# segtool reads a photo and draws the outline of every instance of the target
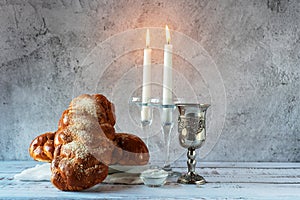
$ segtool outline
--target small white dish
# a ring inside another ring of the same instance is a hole
[[[163,169],[157,168],[151,168],[142,172],[140,176],[141,179],[146,186],[153,187],[158,187],[163,186],[166,182],[166,180],[168,176],[168,172],[164,171]]]

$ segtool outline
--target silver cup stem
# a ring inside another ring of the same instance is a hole
[[[195,148],[189,147],[191,148],[188,148],[187,156],[188,158],[187,164],[188,168],[188,174],[190,175],[195,174],[196,160],[196,153]]]

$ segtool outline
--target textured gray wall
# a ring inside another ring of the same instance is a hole
[[[214,60],[223,79],[226,93],[226,118],[222,133],[214,149],[204,158],[208,161],[300,161],[300,15],[300,0],[213,0],[185,1],[176,0],[132,1],[108,1],[55,0],[51,1],[33,0],[0,0],[0,106],[0,160],[29,159],[27,148],[33,138],[39,134],[48,131],[54,131],[61,113],[67,106],[72,97],[75,77],[83,70],[80,64],[92,49],[100,42],[114,35],[131,29],[145,27],[163,27],[168,23],[172,29],[183,33],[197,41],[205,48]],[[110,76],[117,72],[110,72]],[[109,87],[110,83],[104,83]],[[137,63],[142,61],[137,59]]]

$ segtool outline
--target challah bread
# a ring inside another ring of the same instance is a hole
[[[31,157],[38,161],[47,162],[51,162],[53,158],[54,148],[54,141],[55,133],[51,132],[47,132],[37,137],[31,142],[29,150],[29,153]]]
[[[108,173],[108,166],[94,157],[88,150],[85,144],[79,141],[75,140],[75,133],[69,134],[67,130],[56,134],[56,138],[57,137],[63,138],[65,135],[68,139],[63,141],[57,138],[58,144],[57,141],[55,145],[54,158],[51,164],[51,170],[52,172],[51,181],[58,189],[66,191],[77,191],[81,190],[86,189],[95,185],[102,182],[106,177]],[[72,140],[69,142],[67,141]]]
[[[59,125],[60,127],[55,135],[54,142],[55,151],[51,166],[52,175],[51,180],[54,185],[61,190],[67,190],[76,191],[88,188],[103,181],[106,177],[108,173],[108,165],[111,164],[112,156],[115,146],[113,142],[109,139],[101,128],[101,124],[111,125],[112,129],[105,129],[112,132],[107,135],[114,135],[114,130],[111,124],[115,122],[111,122],[108,116],[105,112],[113,112],[102,105],[108,100],[104,97],[97,101],[94,95],[81,95],[71,101],[68,111],[63,113],[62,120],[60,120]]]
[[[108,166],[113,164],[126,165],[143,165],[147,164],[149,157],[148,149],[141,139],[131,134],[120,133],[116,133],[114,128],[115,122],[114,105],[104,96],[100,94],[92,95],[84,94],[72,100],[68,109],[63,112],[58,124],[58,130],[54,133],[46,133],[39,136],[32,141],[29,150],[30,154],[35,160],[47,162],[51,162],[51,168],[52,174],[51,181],[58,189],[76,191],[88,188],[103,181],[108,173]]]
[[[118,147],[122,149],[121,154],[122,155],[117,155],[117,153],[114,153],[114,158],[119,160],[114,164],[123,165],[145,165],[148,163],[149,159],[149,154],[148,149],[144,142],[138,137],[132,134],[124,133],[117,133],[115,136],[114,144]]]

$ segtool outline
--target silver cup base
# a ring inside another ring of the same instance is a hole
[[[202,185],[206,183],[206,180],[201,176],[195,173],[186,173],[188,174],[184,174],[180,177],[179,178],[177,182],[183,184],[193,184]]]

